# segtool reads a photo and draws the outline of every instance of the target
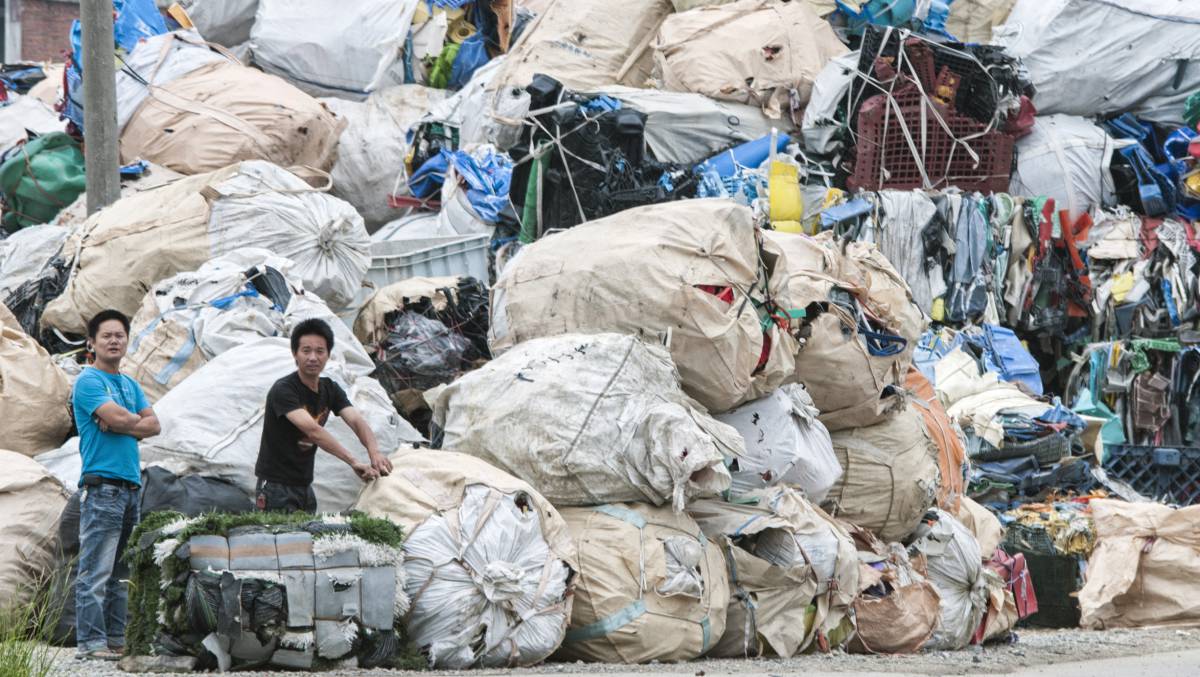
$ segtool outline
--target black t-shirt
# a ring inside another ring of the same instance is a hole
[[[301,381],[296,371],[274,383],[267,396],[262,437],[255,472],[259,478],[293,486],[306,486],[312,483],[314,462],[317,446],[299,431],[287,418],[287,414],[301,408],[307,411],[319,425],[324,426],[331,412],[339,415],[346,408],[352,406],[343,389],[329,378],[319,378],[319,391],[314,392]]]

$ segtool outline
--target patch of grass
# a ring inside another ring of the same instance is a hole
[[[31,595],[29,600],[22,603],[13,603],[10,599],[0,602],[5,605],[0,609],[0,677],[45,677],[50,674],[57,649],[50,645],[62,608],[51,604],[49,598],[50,586],[41,581],[33,589],[38,591]]]
[[[352,512],[348,514],[352,533],[369,542],[396,548],[401,547],[404,539],[401,527],[388,520],[371,516],[360,512]]]

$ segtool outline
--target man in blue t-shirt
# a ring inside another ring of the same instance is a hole
[[[84,370],[75,383],[72,399],[75,421],[79,431],[82,466],[80,485],[80,550],[76,588],[76,614],[77,658],[117,660],[124,650],[127,592],[121,581],[128,578],[128,568],[120,557],[139,518],[140,466],[138,440],[158,434],[160,425],[138,382],[118,371],[127,349],[130,325],[128,318],[117,310],[104,310],[88,321],[88,343],[95,356],[94,365]]]

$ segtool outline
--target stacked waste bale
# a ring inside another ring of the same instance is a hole
[[[561,514],[529,484],[478,459],[459,453],[421,449],[398,452],[391,457],[397,471],[365,487],[354,507],[398,524],[405,533],[403,569],[412,606],[397,618],[413,646],[422,653],[430,667],[452,669],[479,667],[528,667],[544,660],[561,644],[578,594],[573,594],[579,574],[579,558]]]
[[[128,555],[131,568],[130,614],[127,631],[129,653],[136,656],[163,655],[194,658],[190,669],[229,669],[265,666],[306,669],[352,664],[364,667],[392,666],[403,659],[397,622],[412,603],[405,590],[401,529],[387,521],[353,512],[346,517],[210,514],[189,518],[175,512],[158,512],[146,517],[135,532]]]

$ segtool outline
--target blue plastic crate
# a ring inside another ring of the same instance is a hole
[[[1200,448],[1188,447],[1122,445],[1108,445],[1106,449],[1103,467],[1110,476],[1126,483],[1143,495],[1183,506],[1188,506],[1200,503]]]

